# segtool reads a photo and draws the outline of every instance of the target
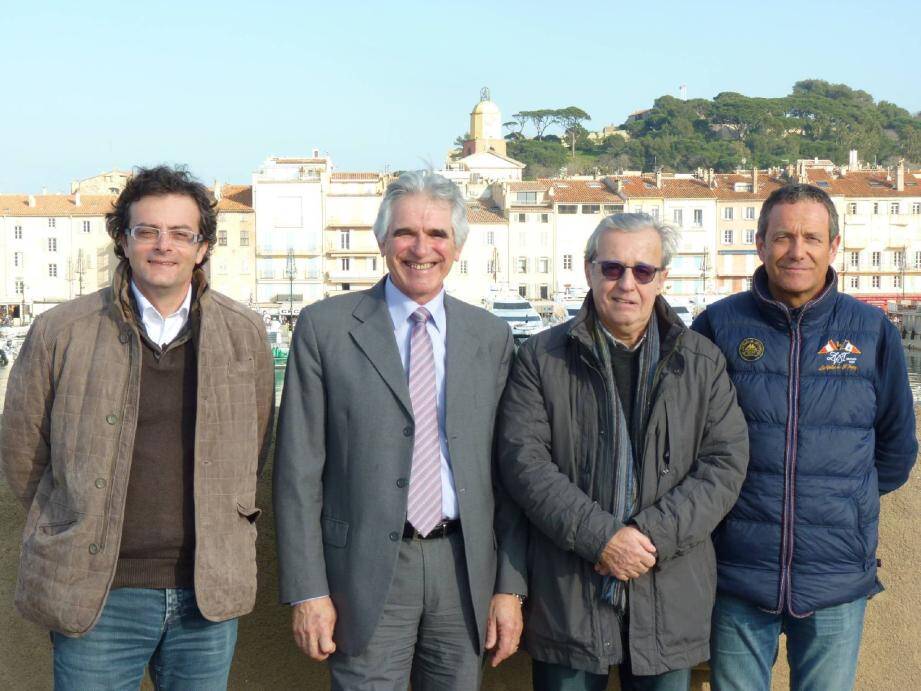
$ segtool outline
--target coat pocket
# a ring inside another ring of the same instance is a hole
[[[660,652],[664,655],[670,655],[704,644],[709,638],[711,615],[715,598],[716,582],[716,562],[711,540],[705,540],[682,556],[660,562],[654,568],[654,590],[656,614],[656,638]]]
[[[247,519],[250,524],[255,524],[262,512],[262,510],[254,506],[249,506],[237,499],[237,510],[240,516]]]
[[[347,522],[325,516],[321,518],[323,543],[341,548],[347,546],[349,526]]]

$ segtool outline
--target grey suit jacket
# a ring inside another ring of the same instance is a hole
[[[334,635],[339,650],[352,656],[363,651],[375,629],[393,577],[405,519],[413,443],[413,417],[407,384],[384,295],[384,280],[369,290],[330,298],[305,308],[299,316],[289,355],[278,424],[274,482],[281,602],[289,602],[330,594],[339,616]],[[481,646],[484,639],[489,602],[494,592],[525,593],[526,524],[516,506],[504,497],[494,465],[494,428],[497,406],[506,381],[513,350],[512,334],[506,324],[484,311],[446,295],[446,436],[457,494],[471,594]]]

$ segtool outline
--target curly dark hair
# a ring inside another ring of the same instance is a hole
[[[204,241],[208,243],[208,250],[201,262],[195,266],[200,267],[207,262],[216,241],[217,227],[216,203],[205,185],[198,181],[183,167],[171,167],[163,165],[150,168],[139,167],[115,202],[113,211],[106,214],[106,229],[115,244],[114,250],[117,257],[122,260],[126,259],[120,240],[128,231],[130,220],[130,208],[133,203],[143,198],[151,196],[182,195],[190,197],[198,207],[200,216],[198,232],[204,236]]]

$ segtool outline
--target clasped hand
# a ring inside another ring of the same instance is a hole
[[[600,556],[599,562],[594,567],[596,572],[605,576],[612,576],[622,581],[633,579],[642,575],[656,564],[656,549],[650,539],[634,526],[629,525],[618,530],[605,546]]]

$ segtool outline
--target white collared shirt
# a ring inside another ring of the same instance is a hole
[[[445,430],[445,381],[446,347],[446,317],[444,303],[444,288],[435,298],[423,305],[415,302],[400,291],[388,277],[385,283],[385,298],[394,328],[394,333],[400,356],[408,381],[409,367],[410,345],[412,331],[411,315],[421,306],[428,310],[432,317],[426,324],[433,350],[435,373],[437,413],[439,433],[442,486],[442,508],[443,518],[453,519],[459,516],[456,492],[448,451]]]
[[[140,291],[132,280],[130,285],[137,303],[143,325],[149,339],[163,348],[176,338],[188,320],[191,302],[192,288],[190,284],[183,302],[177,311],[165,318]]]

